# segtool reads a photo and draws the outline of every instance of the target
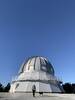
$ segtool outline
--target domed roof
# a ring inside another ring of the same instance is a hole
[[[43,71],[50,74],[54,75],[54,71],[53,67],[49,61],[47,61],[49,60],[44,57],[36,56],[33,57],[31,57],[26,60],[22,65],[19,71],[19,74],[25,72],[39,71]]]

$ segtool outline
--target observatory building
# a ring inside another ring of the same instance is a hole
[[[54,69],[50,62],[46,58],[38,56],[33,56],[35,57],[31,57],[24,62],[21,67],[17,76],[13,81],[12,79],[10,91],[11,93],[18,92],[32,92],[32,86],[35,85],[36,87],[36,92],[61,92],[59,93],[63,92],[63,89],[61,85],[62,82],[57,78],[56,78]]]

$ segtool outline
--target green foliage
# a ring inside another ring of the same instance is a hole
[[[65,90],[65,93],[72,93],[72,87],[70,83],[66,83],[63,85],[63,89]]]
[[[5,88],[0,82],[0,92],[9,92],[10,88],[10,84],[9,82]]]
[[[3,92],[4,90],[4,88],[2,84],[0,82],[0,92]]]
[[[74,83],[72,84],[70,83],[66,83],[62,85],[65,92],[66,93],[75,93],[75,84]]]
[[[9,92],[10,88],[10,84],[9,82],[5,88],[4,87],[4,92]]]

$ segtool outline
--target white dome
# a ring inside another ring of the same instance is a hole
[[[33,56],[35,57],[30,57],[28,60],[23,63],[19,71],[19,73],[16,79],[13,80],[11,84],[10,92],[32,92],[32,87],[35,83],[36,88],[36,92],[42,92],[40,91],[45,92],[61,92],[63,91],[61,86],[60,84],[60,80],[58,80],[54,74],[54,70],[51,64],[46,58],[37,56]]]
[[[19,71],[19,74],[24,72],[37,71],[43,71],[50,74],[54,75],[54,70],[51,64],[46,58],[37,56],[33,56],[35,57],[30,57],[28,60],[23,63]]]

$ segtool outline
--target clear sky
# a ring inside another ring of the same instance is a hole
[[[75,0],[0,0],[0,82],[4,84],[6,84],[11,81],[12,77],[13,76],[17,75],[17,73],[23,61],[27,58],[31,56],[39,55],[42,56],[47,57],[54,67],[56,74],[56,76],[62,78],[63,81],[66,82],[75,82]]]

